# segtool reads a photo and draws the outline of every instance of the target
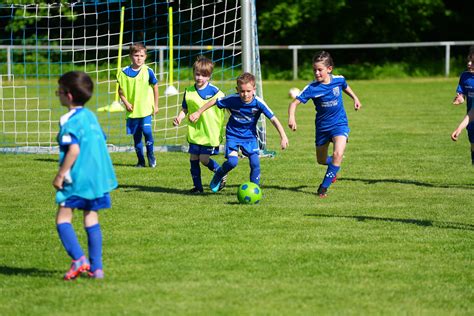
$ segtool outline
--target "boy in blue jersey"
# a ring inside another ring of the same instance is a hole
[[[145,138],[148,162],[150,167],[156,167],[156,160],[154,154],[154,141],[152,127],[152,116],[158,113],[158,100],[159,96],[158,87],[158,82],[152,69],[145,64],[146,56],[146,47],[141,43],[135,43],[130,46],[130,57],[132,64],[122,69],[117,76],[119,87],[119,95],[127,111],[127,121],[126,126],[127,134],[133,135],[134,146],[138,160],[136,167],[145,167],[145,159],[143,153],[142,135]]]
[[[331,183],[335,182],[342,160],[348,138],[349,131],[348,122],[342,99],[342,90],[354,100],[354,106],[355,110],[359,110],[361,106],[359,99],[348,85],[344,77],[331,74],[334,66],[333,60],[329,53],[323,51],[314,55],[313,62],[313,70],[316,80],[306,86],[300,94],[290,103],[288,111],[289,115],[288,125],[292,131],[296,131],[297,127],[295,115],[297,106],[301,103],[305,103],[311,99],[315,105],[316,113],[316,119],[315,119],[316,131],[315,140],[317,161],[320,164],[328,166],[325,176],[317,191],[318,196],[322,198],[327,197],[327,191]],[[333,142],[333,156],[328,156],[329,142]]]
[[[201,120],[194,123],[189,121],[187,137],[189,145],[190,163],[190,172],[194,186],[189,193],[196,194],[203,193],[203,189],[201,175],[200,163],[207,167],[210,171],[215,172],[220,166],[216,161],[210,158],[211,155],[215,155],[219,153],[219,146],[223,139],[224,115],[224,111],[216,107],[203,113]],[[225,95],[216,87],[209,82],[214,68],[212,61],[205,57],[199,56],[193,66],[193,71],[195,83],[193,86],[186,88],[182,103],[182,109],[173,122],[174,126],[178,126],[188,113],[193,113],[212,99],[216,99]],[[221,184],[221,190],[225,184],[225,179]]]
[[[456,92],[456,96],[454,99],[453,104],[457,105],[463,103],[465,98],[467,99],[467,113],[474,109],[474,47],[471,47],[471,51],[468,56],[467,61],[467,70],[462,73],[460,77]],[[457,130],[453,134],[452,140],[456,140],[460,133],[462,129],[466,128],[468,133],[469,141],[471,145],[471,161],[474,166],[474,123],[465,118],[463,121],[465,124],[461,123]],[[454,134],[458,131],[456,135]]]
[[[98,210],[111,207],[110,191],[117,187],[117,183],[111,160],[106,145],[105,136],[95,115],[83,106],[92,96],[93,84],[91,79],[86,73],[74,71],[65,74],[58,80],[59,86],[56,92],[62,105],[67,107],[69,111],[60,118],[60,130],[57,137],[60,150],[59,169],[53,181],[53,186],[57,189],[56,200],[59,206],[56,218],[57,230],[62,244],[73,261],[70,269],[64,276],[65,281],[74,279],[83,272],[87,272],[91,278],[103,278],[102,257],[102,235],[98,217]],[[84,224],[88,239],[89,260],[86,258],[76,236],[72,223],[74,209],[83,210]]]
[[[196,122],[203,112],[215,105],[219,108],[230,110],[230,116],[226,128],[226,156],[227,160],[216,172],[209,186],[213,192],[219,191],[222,180],[238,163],[238,151],[249,158],[250,170],[250,181],[258,185],[260,182],[260,169],[259,150],[256,127],[259,118],[262,113],[270,120],[277,130],[280,136],[280,144],[282,149],[288,148],[288,139],[284,130],[278,119],[267,105],[262,99],[255,95],[256,89],[256,82],[255,77],[251,74],[246,72],[240,75],[237,79],[237,93],[216,100],[212,100],[197,111],[189,116],[190,121]]]

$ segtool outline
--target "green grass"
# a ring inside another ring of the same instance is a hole
[[[157,153],[158,169],[134,169],[134,153],[113,153],[112,157],[120,185],[112,194],[113,208],[100,213],[104,239],[105,281],[96,281],[83,278],[73,282],[62,282],[61,277],[68,267],[69,260],[58,239],[54,223],[56,209],[51,182],[57,168],[56,155],[1,155],[0,214],[0,315],[63,315],[69,313],[86,315],[149,314],[210,315],[275,314],[279,315],[376,314],[472,315],[474,311],[474,276],[473,263],[474,217],[472,213],[474,183],[466,134],[455,144],[448,137],[465,113],[465,108],[450,105],[457,79],[405,79],[397,80],[348,82],[363,102],[363,109],[357,113],[351,110],[351,100],[345,99],[351,132],[339,179],[330,189],[328,199],[319,199],[314,193],[326,169],[315,164],[314,143],[314,108],[312,104],[301,105],[297,111],[298,129],[296,133],[288,132],[291,147],[285,151],[278,150],[278,137],[273,127],[268,123],[269,147],[278,151],[275,158],[261,159],[263,198],[261,205],[247,206],[237,204],[236,191],[238,184],[248,180],[248,159],[240,160],[239,165],[229,176],[227,188],[220,193],[191,196],[185,194],[191,186],[188,157],[186,153]],[[302,88],[307,82],[264,82],[265,99],[286,127],[289,87],[296,86]],[[80,214],[76,214],[75,227],[84,246],[86,241]],[[212,175],[203,169],[203,182],[208,183]]]

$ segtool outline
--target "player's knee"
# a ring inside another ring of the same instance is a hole
[[[200,156],[199,159],[202,165],[203,164],[205,166],[206,166],[209,164],[209,160],[210,161],[208,156],[203,156],[205,157]]]
[[[236,167],[238,164],[238,157],[236,156],[229,156],[227,162],[232,169]]]
[[[339,151],[334,151],[333,156],[333,162],[340,163],[342,161],[343,157],[343,152]]]

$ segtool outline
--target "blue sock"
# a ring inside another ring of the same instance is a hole
[[[324,178],[322,183],[322,187],[327,188],[331,185],[332,181],[336,175],[340,168],[339,166],[336,166],[331,163],[332,164],[329,164]]]
[[[91,266],[92,273],[98,269],[103,269],[102,264],[102,236],[101,232],[100,223],[92,226],[85,228],[88,238],[88,246],[89,258]]]
[[[254,154],[249,156],[250,172],[250,181],[258,185],[259,185],[260,179],[260,161],[259,156],[258,154]]]
[[[332,164],[332,160],[333,160],[332,156],[328,156],[326,160],[326,165]]]
[[[57,225],[57,230],[61,241],[65,249],[70,257],[74,260],[76,260],[85,255],[80,245],[72,225],[71,223],[62,223]]]
[[[144,136],[145,140],[145,144],[147,153],[147,157],[149,161],[153,161],[155,159],[154,154],[154,141],[152,132],[151,127],[149,128],[144,128],[143,131]]]
[[[209,162],[206,167],[211,171],[214,172],[219,168],[220,168],[220,166],[215,160],[211,159],[209,159]]]
[[[226,159],[228,160],[224,162],[221,167],[216,170],[216,173],[215,171],[218,180],[222,179],[225,175],[237,166],[238,162],[238,157],[236,156],[230,156]]]
[[[138,132],[133,135],[134,141],[134,146],[135,150],[138,160],[139,163],[144,165],[145,164],[145,160],[143,152],[143,146],[142,137],[142,133],[140,132]]]
[[[201,173],[200,164],[199,160],[190,160],[191,169],[190,170],[194,187],[201,191],[203,190],[202,182],[201,177]]]

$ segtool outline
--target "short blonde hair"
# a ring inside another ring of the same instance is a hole
[[[243,84],[246,84],[251,83],[255,88],[256,83],[256,79],[254,75],[248,72],[243,72],[237,79],[237,85],[239,86]]]
[[[214,66],[213,62],[209,59],[201,55],[200,57],[199,55],[193,65],[193,71],[194,73],[198,72],[202,75],[208,77],[212,76]]]
[[[134,43],[130,45],[129,50],[129,54],[132,55],[137,52],[142,51],[144,51],[146,55],[147,50],[144,44],[142,43]]]

